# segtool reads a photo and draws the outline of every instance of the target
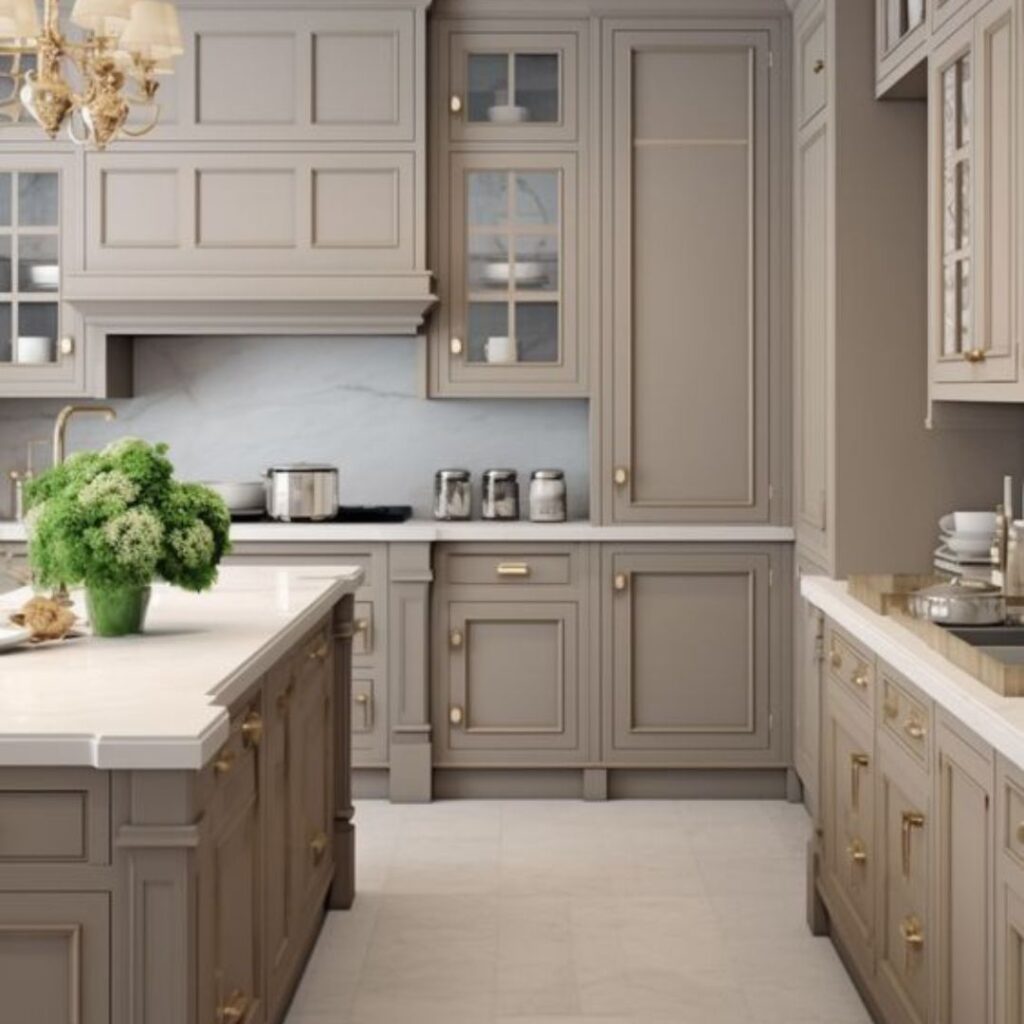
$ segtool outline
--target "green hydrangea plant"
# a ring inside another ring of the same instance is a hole
[[[37,582],[46,587],[84,585],[88,587],[144,586],[156,578],[197,593],[210,587],[216,579],[218,562],[229,549],[230,516],[222,499],[206,487],[174,481],[166,444],[151,445],[139,439],[125,438],[97,452],[79,452],[30,483],[26,491],[26,519],[30,535],[29,557]]]

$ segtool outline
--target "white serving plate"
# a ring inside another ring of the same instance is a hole
[[[540,283],[544,277],[544,268],[541,263],[534,261],[518,261],[513,264],[506,262],[497,262],[489,263],[484,269],[484,277],[488,282],[507,284],[512,273],[515,281],[519,286]]]
[[[976,535],[952,534],[942,538],[943,545],[961,557],[975,557],[980,558],[986,556],[990,551],[994,537],[986,535],[974,536]]]
[[[964,566],[990,566],[994,564],[992,560],[990,550],[986,549],[984,553],[979,555],[965,555],[959,554],[943,543],[934,552],[935,557]]]
[[[15,627],[0,626],[0,651],[4,651],[12,649],[21,645],[30,639],[31,635],[31,631],[27,629]]]

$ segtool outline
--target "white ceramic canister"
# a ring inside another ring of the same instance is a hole
[[[544,523],[563,522],[567,520],[567,492],[564,471],[556,469],[543,469],[532,472],[529,491],[529,515],[531,521]]]

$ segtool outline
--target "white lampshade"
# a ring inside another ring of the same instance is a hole
[[[77,25],[103,36],[118,36],[128,23],[133,0],[76,0],[71,13],[71,20]]]
[[[120,46],[149,60],[164,61],[182,54],[184,50],[177,11],[174,5],[164,0],[135,0],[131,10],[130,18],[121,36]]]
[[[23,43],[36,40],[42,30],[35,0],[0,0],[0,39],[17,41]]]

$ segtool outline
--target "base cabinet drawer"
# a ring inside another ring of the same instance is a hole
[[[356,767],[373,767],[386,764],[388,749],[388,710],[386,690],[379,678],[360,669],[355,669],[352,683],[351,722],[353,758]]]
[[[0,892],[0,1018],[16,1024],[110,1024],[110,907],[107,893],[71,892]]]

